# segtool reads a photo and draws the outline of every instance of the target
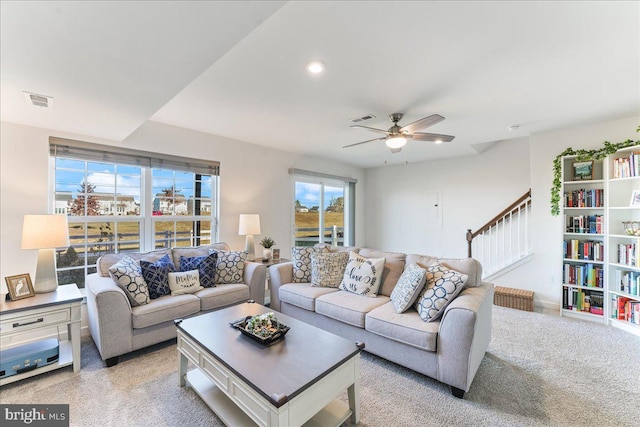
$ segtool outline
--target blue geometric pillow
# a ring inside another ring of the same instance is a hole
[[[180,271],[199,270],[200,285],[204,287],[215,287],[215,275],[216,271],[217,255],[215,252],[207,256],[193,257],[188,257],[180,256]]]
[[[168,281],[168,272],[175,272],[175,267],[168,254],[167,254],[154,263],[144,260],[140,260],[140,265],[142,270],[142,274],[149,290],[150,299],[155,299],[164,295],[169,295],[171,292]]]

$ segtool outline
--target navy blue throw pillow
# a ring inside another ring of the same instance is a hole
[[[144,260],[140,260],[140,266],[142,271],[142,275],[149,289],[150,299],[155,299],[171,293],[168,281],[168,272],[175,272],[175,267],[169,255],[165,255],[154,263]]]
[[[199,270],[200,285],[204,287],[215,287],[215,277],[217,258],[217,253],[213,253],[207,256],[193,257],[188,257],[180,256],[180,271]]]

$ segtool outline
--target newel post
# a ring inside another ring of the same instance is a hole
[[[466,239],[468,243],[468,257],[471,258],[472,256],[472,246],[473,234],[471,230],[472,229],[468,229],[466,235]]]

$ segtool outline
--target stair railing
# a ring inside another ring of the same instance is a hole
[[[466,235],[468,246],[468,257],[474,257],[480,261],[483,265],[486,275],[494,273],[500,269],[505,267],[530,253],[529,240],[529,220],[531,200],[531,189],[477,230],[468,229]],[[473,254],[474,245],[479,253]]]

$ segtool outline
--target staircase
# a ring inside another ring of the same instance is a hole
[[[483,280],[489,281],[498,277],[530,260],[532,254],[530,240],[529,222],[531,211],[531,189],[476,231],[467,230],[466,238],[468,245],[468,256],[479,260],[483,267]]]

